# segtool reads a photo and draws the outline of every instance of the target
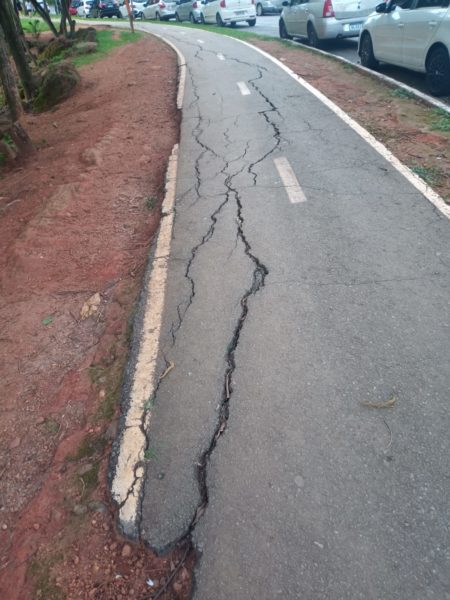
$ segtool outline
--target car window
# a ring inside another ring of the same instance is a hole
[[[289,5],[294,6],[301,4],[301,0],[291,0],[291,4]]]
[[[409,9],[411,8],[414,3],[414,0],[397,0],[399,1],[395,2],[396,6],[397,6],[404,10]]]

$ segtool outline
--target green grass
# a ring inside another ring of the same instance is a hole
[[[41,32],[48,31],[49,28],[45,21],[38,17],[22,17],[21,20],[22,27],[25,33],[33,34],[38,27],[38,31]],[[54,21],[55,26],[58,30],[59,26],[59,22]]]
[[[410,99],[416,99],[415,95],[411,92],[405,89],[401,88],[395,88],[397,89],[393,89],[389,92],[391,96],[399,98]]]
[[[436,169],[432,167],[428,167],[423,165],[414,165],[410,167],[412,171],[422,179],[429,185],[432,186],[438,183],[442,176],[442,174]]]
[[[138,41],[144,35],[140,32],[132,33],[131,31],[109,30],[97,31],[97,39],[98,43],[97,50],[95,53],[84,55],[71,59],[72,63],[77,67],[89,64],[106,56],[109,52],[118,47],[128,43]]]
[[[86,435],[83,439],[75,454],[67,457],[67,460],[72,461],[78,461],[87,458],[91,458],[95,455],[101,455],[104,451],[106,444],[106,440],[102,436],[98,435]]]
[[[450,132],[450,114],[444,110],[440,109],[437,109],[432,112],[432,116],[431,129],[437,131],[446,132]]]

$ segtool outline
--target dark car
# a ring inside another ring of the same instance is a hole
[[[110,18],[114,16],[118,18],[123,17],[119,9],[119,3],[115,0],[93,0],[88,16],[95,18],[99,17],[101,18],[108,17]]]

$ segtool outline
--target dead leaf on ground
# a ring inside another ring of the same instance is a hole
[[[101,295],[97,292],[90,297],[83,305],[80,311],[80,316],[82,320],[84,320],[96,313],[98,311],[101,301]]]
[[[376,403],[378,402],[374,402],[362,401],[361,404],[369,408],[379,409],[388,408],[393,408],[397,400],[397,396],[393,395],[387,401]]]

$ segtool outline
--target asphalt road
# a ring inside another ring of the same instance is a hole
[[[368,144],[317,99],[267,59],[239,42],[204,31],[144,24],[145,29],[165,35],[185,53],[188,72],[183,111],[174,228],[161,341],[161,374],[168,360],[176,366],[160,382],[152,410],[140,532],[146,542],[161,552],[188,534],[201,555],[195,571],[195,600],[347,599],[450,600],[449,428],[450,354],[449,319],[450,222]],[[390,408],[375,408],[388,401]]]

